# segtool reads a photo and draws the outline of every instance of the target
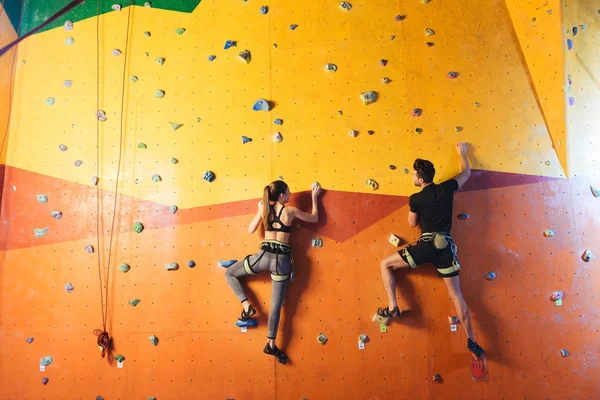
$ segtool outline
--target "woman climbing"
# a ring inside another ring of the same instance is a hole
[[[229,267],[225,273],[226,280],[240,301],[243,307],[239,321],[247,321],[256,314],[256,310],[249,302],[240,282],[239,278],[265,271],[270,271],[272,280],[272,293],[271,306],[268,321],[268,341],[264,349],[264,353],[275,356],[280,362],[285,363],[287,359],[287,355],[277,347],[275,343],[285,291],[289,280],[294,278],[294,268],[291,247],[289,243],[292,224],[296,218],[309,223],[318,223],[318,210],[317,199],[320,192],[320,184],[314,183],[312,190],[312,213],[304,212],[294,207],[285,207],[290,198],[290,191],[288,186],[283,180],[277,180],[264,188],[263,199],[258,204],[258,211],[250,223],[248,230],[250,234],[254,233],[262,221],[265,231],[265,236],[256,254],[248,256]]]

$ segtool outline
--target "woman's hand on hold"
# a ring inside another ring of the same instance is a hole
[[[313,199],[317,199],[321,191],[321,189],[320,185],[316,184],[317,185],[313,185],[312,192],[312,197]]]

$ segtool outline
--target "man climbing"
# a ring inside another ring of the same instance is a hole
[[[470,167],[466,156],[467,144],[461,142],[455,145],[461,159],[460,163],[461,171],[457,176],[438,185],[432,182],[436,171],[431,161],[416,159],[414,163],[413,181],[415,186],[421,187],[421,191],[410,196],[408,222],[411,227],[416,227],[420,222],[422,234],[418,241],[409,245],[381,261],[380,265],[383,283],[389,302],[388,307],[378,309],[377,314],[386,319],[397,317],[401,317],[402,313],[397,305],[394,270],[407,267],[415,268],[422,264],[430,263],[434,265],[447,287],[449,295],[455,307],[460,321],[468,337],[468,350],[472,352],[477,359],[482,357],[484,350],[474,341],[469,312],[460,288],[459,277],[459,271],[460,267],[457,256],[457,248],[450,235],[453,210],[453,193],[465,184],[470,176]]]

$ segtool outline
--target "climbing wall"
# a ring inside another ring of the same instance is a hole
[[[0,232],[0,399],[107,399],[415,399],[592,398],[600,392],[598,354],[598,236],[600,200],[589,189],[600,186],[593,147],[600,123],[589,111],[598,107],[598,25],[600,17],[589,0],[562,10],[557,2],[525,6],[512,1],[352,1],[350,11],[335,2],[201,0],[114,3],[87,1],[17,46],[10,120],[2,161],[5,165]],[[488,380],[472,381],[464,331],[451,332],[447,317],[455,314],[444,284],[431,266],[397,273],[400,307],[408,312],[384,332],[371,319],[376,309],[386,304],[378,263],[398,249],[387,241],[392,232],[411,243],[420,233],[407,225],[408,198],[415,190],[409,172],[415,157],[430,159],[437,167],[436,183],[459,173],[455,142],[468,141],[473,177],[455,197],[455,212],[470,215],[453,223],[453,235],[460,250],[462,289],[471,311],[476,339],[487,350]],[[260,325],[243,333],[234,325],[242,308],[225,281],[217,260],[238,259],[256,251],[261,236],[246,234],[264,186],[281,175],[291,187],[293,204],[309,210],[311,182],[319,181],[324,189],[319,224],[296,224],[292,237],[297,276],[286,294],[278,344],[291,358],[286,366],[263,354],[270,297],[270,277],[259,275],[246,280]],[[0,44],[22,19],[21,37],[69,2],[27,0],[0,21]],[[111,352],[103,360],[94,333],[104,322],[112,340]],[[5,67],[8,55],[0,57],[0,82],[9,82]],[[359,94],[375,90],[376,102],[364,105]],[[268,100],[270,111],[252,110],[258,99]],[[357,346],[360,333],[369,336],[364,350]],[[573,92],[579,100],[568,109],[565,100]],[[53,362],[40,372],[41,358],[51,356]],[[587,26],[573,38],[570,24]],[[557,289],[564,293],[560,302],[549,300]],[[323,247],[311,247],[312,238],[322,238]],[[369,178],[379,183],[376,191],[365,183]],[[567,50],[567,37],[575,40],[575,49]],[[316,340],[321,332],[329,339],[324,345]],[[496,280],[485,280],[487,272],[496,272]],[[574,78],[566,91],[567,73]],[[587,248],[592,259],[581,258]]]
[[[2,144],[2,149],[0,152],[0,183],[4,177],[5,153],[5,149],[7,142],[8,128],[8,124],[10,116],[11,104],[11,90],[14,79],[14,75],[16,56],[16,51],[12,50],[4,56],[0,58],[0,71],[3,71],[0,75],[0,133],[3,139]],[[11,23],[7,13],[1,3],[0,5],[0,48],[15,40],[17,35],[15,29]]]

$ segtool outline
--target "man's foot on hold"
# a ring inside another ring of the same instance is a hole
[[[271,347],[268,342],[263,350],[265,354],[272,355],[278,359],[280,363],[285,364],[287,360],[287,355],[282,351],[275,345]]]
[[[468,341],[468,350],[471,351],[476,358],[479,359],[483,356],[484,352],[484,351],[476,342],[469,338]]]
[[[398,318],[402,317],[402,313],[397,305],[393,310],[390,310],[389,307],[383,308],[378,308],[377,313],[380,316],[385,318],[389,318],[398,317]]]
[[[249,319],[256,314],[256,311],[252,305],[249,305],[248,311],[242,310],[241,316],[238,319],[241,321],[245,321]]]

